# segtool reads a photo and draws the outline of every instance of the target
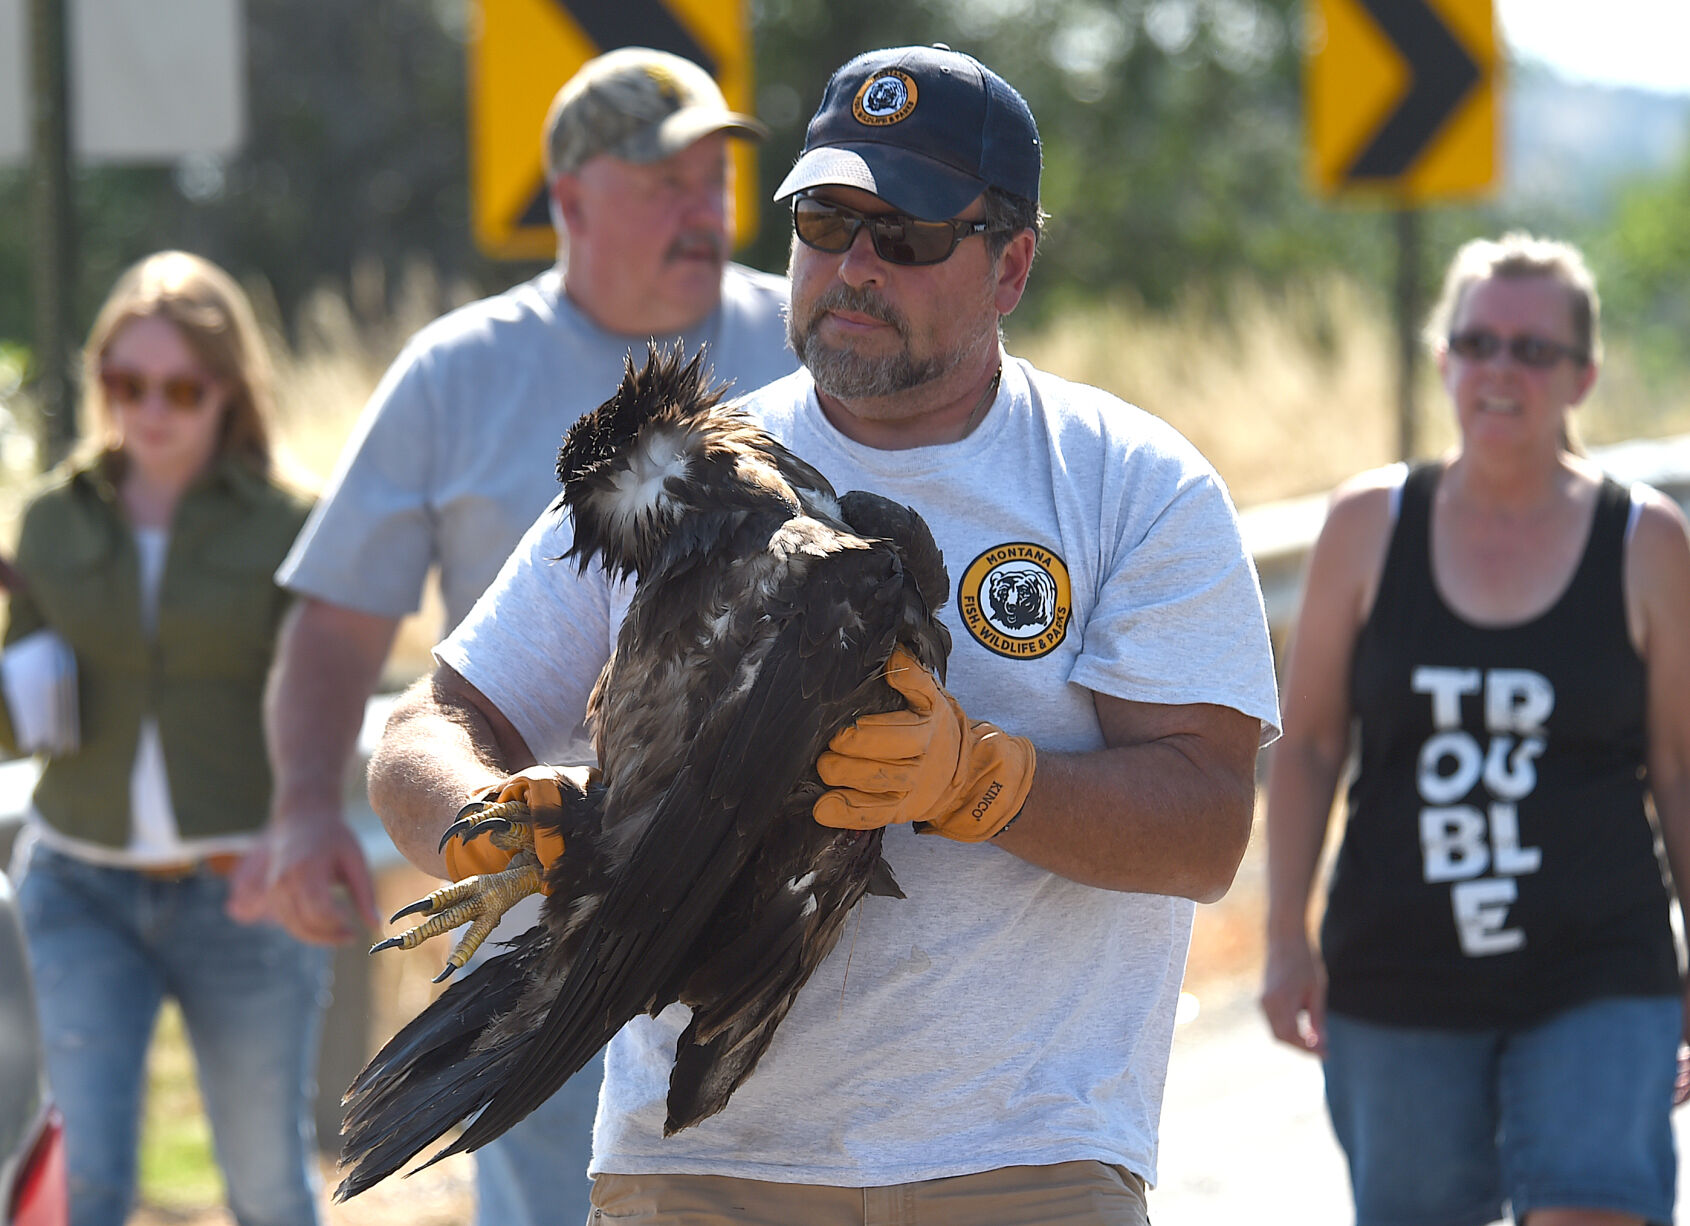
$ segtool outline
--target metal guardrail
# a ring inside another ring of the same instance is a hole
[[[1240,510],[1240,523],[1245,546],[1254,557],[1262,585],[1270,627],[1277,643],[1288,631],[1296,615],[1307,556],[1324,521],[1329,495],[1320,493]],[[1690,513],[1690,434],[1654,439],[1640,439],[1590,449],[1590,459],[1620,481],[1645,482],[1675,500]]]

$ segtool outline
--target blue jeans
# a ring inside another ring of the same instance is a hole
[[[176,880],[157,880],[135,871],[96,866],[36,845],[18,887],[47,1046],[49,1079],[65,1118],[72,1226],[122,1226],[134,1198],[146,1055],[159,1007],[167,995],[180,1004],[232,1212],[241,1226],[317,1226],[318,1183],[313,1115],[314,1070],[330,975],[329,951],[299,943],[273,925],[242,926],[223,914],[229,883],[206,869]]]
[[[1670,1114],[1682,1015],[1677,997],[1632,997],[1589,1000],[1522,1029],[1463,1031],[1384,1026],[1330,1013],[1327,1018],[1326,1094],[1335,1132],[1349,1162],[1359,1226],[1481,1226],[1499,1219],[1506,1200],[1516,1222],[1535,1209],[1576,1206],[1634,1215],[1656,1223],[1673,1220],[1676,1162]]]

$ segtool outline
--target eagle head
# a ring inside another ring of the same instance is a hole
[[[597,555],[609,572],[622,576],[640,573],[649,566],[672,526],[688,511],[689,478],[702,458],[705,440],[700,426],[722,401],[726,385],[709,386],[702,349],[687,361],[680,347],[662,348],[651,344],[644,367],[636,370],[631,354],[625,361],[624,377],[614,396],[571,426],[558,453],[557,473],[574,525],[574,542],[568,553],[582,569]]]

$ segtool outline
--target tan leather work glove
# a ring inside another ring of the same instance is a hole
[[[445,843],[442,853],[452,880],[459,881],[471,876],[504,871],[514,856],[531,844],[543,875],[564,852],[564,839],[553,830],[528,819],[529,835],[482,834],[467,840],[456,834]],[[562,768],[541,764],[519,772],[477,794],[470,803],[523,805],[530,815],[548,810],[562,811],[564,786],[581,792],[596,775],[596,768],[571,768],[567,778]],[[513,820],[523,820],[520,813],[511,815]]]
[[[816,801],[812,813],[819,823],[836,828],[869,829],[902,822],[924,823],[919,829],[968,843],[991,839],[1019,813],[1030,788],[1035,766],[1034,745],[985,721],[970,721],[957,702],[904,647],[896,647],[887,663],[887,681],[906,698],[908,710],[864,716],[835,735],[816,763],[819,776],[831,789]]]

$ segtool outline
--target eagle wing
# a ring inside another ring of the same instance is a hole
[[[806,809],[794,815],[788,799],[813,773],[815,760],[833,733],[864,711],[897,704],[879,673],[904,619],[902,588],[918,599],[895,547],[852,539],[846,546],[836,534],[832,551],[811,557],[763,603],[759,634],[741,660],[735,683],[719,693],[692,734],[680,764],[667,764],[668,781],[650,814],[606,814],[607,829],[628,821],[635,832],[626,857],[585,930],[540,1031],[528,1046],[520,1076],[509,1079],[448,1152],[474,1149],[527,1115],[600,1049],[629,1018],[670,1004],[713,951],[696,949],[719,905],[782,815],[815,826]],[[772,996],[787,999],[797,990],[789,963],[775,975],[791,989]],[[645,694],[631,677],[622,700],[639,704]],[[746,998],[768,999],[771,993],[752,990]],[[799,862],[791,877],[810,871]]]
[[[691,1125],[721,1109],[756,1066],[803,985],[837,942],[846,917],[865,892],[903,897],[881,855],[882,831],[832,830],[813,821],[810,808],[825,787],[811,767],[788,796],[782,819],[772,828],[714,918],[713,929],[700,944],[696,968],[678,995],[694,1012],[678,1042],[667,1102],[666,1134]],[[948,582],[941,554],[925,524],[909,507],[857,490],[839,499],[841,516],[857,534],[893,551],[899,565],[885,583],[853,593],[854,607],[874,625],[892,625],[894,638],[942,674],[950,637],[931,612],[946,598]],[[850,698],[850,718],[903,705],[876,669]]]

